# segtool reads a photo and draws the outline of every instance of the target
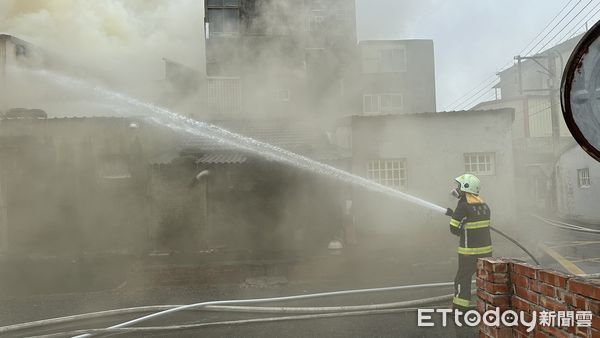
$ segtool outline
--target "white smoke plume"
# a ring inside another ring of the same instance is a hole
[[[0,4],[0,32],[13,35],[30,43],[59,58],[68,70],[84,76],[89,80],[99,80],[105,85],[149,98],[156,94],[164,75],[163,57],[171,59],[204,73],[203,1],[190,0],[105,0],[99,1],[77,0],[2,0]]]

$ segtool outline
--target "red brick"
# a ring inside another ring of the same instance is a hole
[[[591,328],[585,327],[575,327],[575,334],[579,337],[590,337],[590,332]]]
[[[538,304],[539,300],[539,295],[536,293],[524,288],[518,286],[514,286],[515,294],[516,295],[532,303]]]
[[[530,312],[531,310],[531,303],[517,296],[513,295],[511,299],[512,308],[515,310],[525,311],[526,312]]]
[[[512,328],[507,327],[495,328],[497,327],[492,327],[491,330],[492,334],[490,335],[495,338],[511,338],[513,337],[512,332]]]
[[[508,272],[509,270],[508,266],[509,262],[505,260],[497,258],[479,258],[477,264],[477,268],[480,269],[485,270],[489,272]]]
[[[597,301],[592,299],[588,299],[587,302],[587,306],[586,310],[592,311],[591,312],[595,315],[600,315],[600,301]]]
[[[541,269],[540,268],[526,263],[512,263],[511,271],[529,278],[536,279],[537,275],[537,271]]]
[[[476,287],[480,289],[485,289],[485,285],[486,281],[478,277],[476,279]]]
[[[480,314],[484,313],[486,310],[486,303],[480,299],[478,299],[476,303],[477,305],[477,309]]]
[[[565,311],[567,310],[567,306],[563,303],[562,303],[557,300],[556,299],[544,296],[541,296],[540,299],[539,305],[543,307],[552,311]]]
[[[535,329],[533,333],[535,338],[551,338],[551,336],[544,332],[538,329]]]
[[[567,282],[571,276],[562,273],[557,271],[549,270],[538,270],[538,280],[551,285],[562,288],[566,288]]]
[[[595,315],[592,315],[592,328],[597,329],[595,330],[600,330],[600,317]]]
[[[527,332],[527,327],[523,325],[519,325],[514,327],[513,326],[514,333],[517,333],[526,336],[530,333]]]
[[[501,284],[489,282],[484,280],[480,278],[476,278],[476,284],[479,290],[480,289],[484,290],[487,292],[494,294],[508,294],[510,290],[508,284],[503,283]]]
[[[501,284],[489,282],[486,282],[484,290],[485,289],[487,292],[498,295],[499,294],[509,294],[510,292],[509,286],[506,284]]]
[[[595,281],[577,278],[573,278],[568,281],[567,290],[585,296],[592,298],[596,300],[600,300],[600,283]]]
[[[564,290],[561,290],[557,293],[559,293],[558,298],[562,301],[575,308],[581,310],[587,310],[588,308],[587,306],[588,300],[580,295],[574,294]]]
[[[557,293],[556,290],[557,290],[554,286],[544,283],[538,283],[537,290],[540,294],[553,298],[557,297]]]
[[[589,330],[589,336],[594,337],[592,338],[600,337],[600,330],[597,330],[592,328],[590,329]]]
[[[500,307],[501,306],[506,306],[510,305],[510,296],[506,295],[493,295],[482,290],[477,290],[477,295],[480,299],[489,304]]]
[[[551,337],[562,338],[570,338],[571,336],[569,333],[559,328],[555,327],[542,327],[542,331],[543,330],[551,334],[553,336]]]
[[[524,276],[516,274],[511,274],[511,281],[513,285],[516,285],[521,287],[528,288],[530,279]]]
[[[483,270],[478,270],[477,274],[477,278],[478,277],[486,281],[492,282],[495,283],[500,283],[507,284],[509,280],[509,276],[508,273],[496,272],[490,272]]]

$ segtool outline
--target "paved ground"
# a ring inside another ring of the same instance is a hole
[[[44,318],[117,308],[151,304],[178,304],[219,299],[266,297],[308,293],[319,291],[336,290],[345,288],[338,283],[322,283],[318,285],[302,283],[288,283],[288,284],[262,288],[245,285],[220,285],[216,286],[161,288],[157,289],[109,291],[81,294],[66,294],[5,301],[0,309],[0,319],[3,325]],[[399,337],[429,337],[433,336],[450,337],[454,335],[454,329],[440,327],[418,329],[416,323],[416,312],[405,313],[283,322],[276,323],[235,326],[229,325],[221,327],[201,329],[201,331],[178,331],[171,334],[163,333],[155,335],[173,337],[205,335],[213,337],[253,337],[264,336],[287,337],[353,337],[358,336]],[[375,295],[348,296],[298,302],[285,303],[292,306],[326,306],[380,303],[422,298],[451,293],[451,288],[384,293]],[[173,315],[164,320],[152,321],[151,325],[164,325],[258,318],[272,315],[233,314],[210,312],[195,312]],[[34,330],[20,333],[20,337],[74,329],[78,326],[53,327],[51,331]],[[132,318],[134,316],[125,316],[105,321],[91,322],[92,326],[102,327]],[[476,330],[468,331],[474,337]]]
[[[356,269],[371,272],[358,274],[355,278],[333,281],[322,280],[294,281],[261,286],[255,283],[205,284],[193,286],[141,288],[129,286],[116,290],[80,293],[67,293],[26,297],[5,297],[0,308],[0,326],[54,317],[133,306],[164,304],[187,304],[200,301],[280,296],[335,290],[425,283],[451,280],[456,266],[456,259],[453,254],[447,256],[437,255],[421,259],[391,256],[388,261],[356,262]],[[155,335],[174,337],[203,335],[221,337],[275,336],[280,337],[352,337],[356,336],[403,337],[451,337],[455,335],[454,327],[442,328],[440,324],[433,328],[416,328],[416,312],[405,313],[281,322],[205,328],[200,331],[164,333]],[[580,233],[554,228],[538,220],[529,219],[520,227],[499,227],[524,244],[541,260],[542,265],[569,272],[563,263],[568,261],[586,274],[600,273],[600,235]],[[443,289],[411,291],[307,301],[287,305],[323,306],[369,304],[421,298],[451,293],[450,287]],[[201,313],[175,315],[164,320],[152,322],[151,325],[166,325],[257,318],[261,316],[249,314]],[[529,260],[525,254],[505,239],[494,234],[494,255],[516,257],[523,260]],[[103,327],[134,317],[127,316],[87,324],[94,327]],[[52,328],[52,332],[75,329],[79,326]],[[547,249],[561,257],[562,264],[549,254]],[[43,331],[30,331],[20,336],[47,333]],[[475,337],[476,330],[471,330],[465,333]],[[366,268],[379,263],[371,271]],[[380,270],[389,270],[387,274],[382,274]]]
[[[532,218],[530,224],[535,231],[540,234],[537,244],[539,253],[544,255],[542,264],[564,272],[575,274],[596,274],[600,273],[600,234],[578,232],[559,228],[551,225],[539,219]],[[600,225],[578,223],[570,221],[568,223],[585,227],[596,230],[600,229]],[[557,220],[553,218],[550,220]]]

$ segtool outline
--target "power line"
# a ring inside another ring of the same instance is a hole
[[[465,103],[472,102],[472,98],[474,97],[484,90],[496,81],[497,74],[492,74],[485,79],[473,88],[451,103],[445,106],[444,110],[456,110],[460,107],[463,107]],[[556,19],[574,0],[569,0],[548,23],[523,49],[519,54],[522,54],[524,50],[540,36]],[[530,51],[537,47],[568,15],[584,0],[579,0],[560,20],[544,37],[530,49]],[[506,67],[512,64],[510,61],[500,68],[502,70]],[[494,80],[490,82],[491,79],[495,79]],[[482,88],[482,84],[484,84]]]
[[[485,79],[460,97],[455,100],[451,103],[445,106],[444,111],[449,109],[450,108],[455,106],[458,102],[462,102],[461,100],[466,97],[473,92],[473,91],[478,89],[483,84],[489,82],[489,80],[496,76],[496,74],[492,74]]]
[[[477,95],[482,91],[486,89],[497,81],[496,74],[491,75],[493,76],[488,77],[491,81],[487,80],[485,85],[471,95],[466,98],[466,99],[462,100],[457,104],[449,108],[451,108],[455,110],[458,110],[458,108],[462,107],[466,104],[464,103],[470,102],[473,97]]]
[[[568,16],[583,0],[579,0],[558,22],[553,26],[551,30],[546,33],[546,35],[535,44],[525,55],[529,55],[542,41],[552,33],[557,26],[565,20]],[[590,0],[591,3],[592,0]]]
[[[567,7],[573,0],[569,0],[559,11],[547,24],[528,44],[518,53],[519,55],[523,53],[529,46],[531,44],[549,27],[552,23]]]
[[[578,33],[578,29],[584,26],[588,21],[592,19],[600,12],[600,8],[597,7],[599,7],[600,5],[600,1],[594,8],[590,9],[590,12],[596,8],[598,8],[594,13],[590,16],[587,16],[578,22],[575,26],[571,28],[571,30],[560,39],[558,40],[559,42],[560,43],[567,40],[571,38],[577,34]],[[568,36],[568,38],[566,39],[564,38]]]
[[[546,46],[548,46],[548,44],[554,40],[554,38],[570,25],[570,23],[582,13],[593,1],[594,0],[590,0],[583,8],[581,8],[579,12],[573,17],[571,19],[568,23],[549,40],[535,53],[533,54],[537,54],[542,51],[543,51]]]
[[[481,94],[471,99],[461,106],[459,106],[463,108],[464,109],[462,110],[467,109],[480,99],[482,97],[487,94],[488,94],[488,90],[489,90],[493,88],[493,85],[492,88],[485,87],[480,90],[480,91],[484,91]],[[494,79],[495,81],[493,82],[495,82],[499,79]]]

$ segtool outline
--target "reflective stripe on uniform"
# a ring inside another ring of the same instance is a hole
[[[470,305],[470,300],[466,299],[463,299],[459,297],[455,296],[453,298],[453,304],[458,305],[464,307],[469,307]]]
[[[464,223],[464,228],[468,230],[488,227],[490,225],[490,221],[488,220],[484,220],[486,221],[468,222]],[[459,227],[460,223],[460,221],[453,219],[450,220],[450,225],[454,227]]]
[[[474,248],[470,248],[460,247],[458,248],[458,252],[459,254],[470,255],[474,255],[490,253],[492,252],[492,247],[490,244],[489,246]]]
[[[469,230],[472,229],[476,229],[488,227],[490,225],[490,221],[488,220],[484,220],[486,221],[469,222],[465,223],[465,229]]]

